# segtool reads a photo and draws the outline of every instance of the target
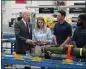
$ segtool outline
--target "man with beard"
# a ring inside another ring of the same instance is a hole
[[[86,47],[86,14],[81,14],[80,16],[79,14],[77,25],[78,26],[74,32],[73,37],[73,43],[75,47],[79,48]]]

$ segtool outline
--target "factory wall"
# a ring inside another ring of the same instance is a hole
[[[15,1],[6,1],[6,5],[5,3],[4,7],[1,8],[4,8],[2,14],[2,29],[3,33],[5,31],[13,32],[13,28],[11,28],[9,27],[9,23],[11,20],[11,18],[17,18],[19,16],[18,13],[27,8],[24,7],[29,6],[27,7],[32,6],[46,5],[54,5],[54,1],[31,1],[33,2],[29,1],[25,4],[16,4]],[[50,17],[53,15],[51,14],[39,14],[39,12],[38,8],[29,8],[30,12],[34,12],[36,15],[36,17],[42,16],[45,17]],[[67,17],[75,17],[79,15],[80,14],[69,14],[68,10],[69,12],[69,9],[66,10],[67,14]],[[67,1],[66,3],[67,7],[68,5],[72,5],[76,2],[85,2],[83,1]],[[4,29],[4,27],[5,27],[5,28]]]
[[[15,1],[6,1],[4,7],[2,7],[2,31],[6,33],[8,32],[9,33],[14,33],[14,29],[11,27],[9,27],[9,23],[11,20],[11,18],[17,18],[19,16],[18,13],[24,10],[28,3],[30,6],[30,2],[27,2],[27,4],[16,4]],[[37,2],[33,3],[36,4],[36,3]]]
[[[1,11],[3,11],[2,14],[2,19],[3,17],[2,22],[2,31],[5,32],[10,32],[14,33],[14,29],[11,27],[9,27],[9,23],[11,20],[11,18],[17,18],[19,16],[18,13],[24,10],[25,9],[27,9],[24,7],[29,6],[27,7],[32,6],[45,5],[52,5],[53,4],[52,1],[34,1],[30,2],[32,1],[27,1],[27,3],[25,4],[16,4],[15,1],[6,1],[4,7],[1,8],[5,8]],[[29,8],[30,12],[38,13],[38,12],[37,8]],[[35,16],[45,16],[44,14],[38,14]],[[46,14],[47,17],[48,16],[52,15],[50,14],[51,15]]]
[[[54,1],[38,1],[38,5],[54,5]],[[36,17],[42,17],[40,16],[47,17],[51,17],[53,15],[51,14],[36,14]],[[37,13],[40,11],[37,9],[36,12]]]
[[[5,7],[5,11],[3,16],[5,21],[4,24],[9,24],[7,22],[11,21],[10,20],[10,18],[15,17],[13,18],[18,17],[18,13],[25,9],[26,6],[29,6],[27,7],[32,6],[45,5],[52,5],[54,3],[51,1],[32,1],[32,4],[31,1],[29,1],[25,4],[16,4],[15,1],[6,1]],[[30,12],[37,12],[38,14],[38,11],[34,11],[38,8],[29,8]],[[44,15],[44,14],[43,13],[43,15]],[[4,15],[5,15],[5,16],[4,17]]]
[[[73,3],[84,3],[86,1],[67,1],[66,5],[68,6],[73,5],[75,4]],[[79,14],[69,14],[69,12],[66,13],[70,15],[67,15],[67,17],[78,17]],[[67,11],[69,11],[69,8],[67,8]]]

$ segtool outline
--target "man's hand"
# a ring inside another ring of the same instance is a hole
[[[77,46],[74,40],[73,43],[73,44],[76,49],[77,47]]]
[[[60,45],[56,42],[55,41],[55,46],[59,46]]]
[[[64,47],[66,45],[62,44],[61,43],[60,47]]]
[[[82,47],[85,48],[86,48],[86,44],[85,46]]]
[[[26,42],[27,43],[32,45],[33,43],[33,41],[29,39],[27,39]]]
[[[64,47],[67,43],[68,45],[68,43],[71,39],[70,35],[69,37],[68,35],[67,39],[59,46]]]

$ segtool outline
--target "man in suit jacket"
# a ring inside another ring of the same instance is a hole
[[[33,42],[32,39],[32,32],[30,26],[28,22],[30,18],[30,14],[28,10],[24,10],[26,11],[23,11],[22,16],[22,20],[19,21],[15,23],[15,27],[14,25],[15,29],[16,41],[16,45],[15,48],[16,46],[15,51],[17,54],[26,54],[26,51],[31,50],[31,46]]]
[[[25,55],[26,53],[26,51],[30,50],[31,52],[31,47],[33,43],[32,38],[32,32],[29,22],[28,22],[30,18],[30,12],[27,10],[26,10],[22,12],[22,19],[20,21],[16,22],[14,27],[16,38],[16,42],[15,51],[17,54],[21,54]],[[29,69],[30,69],[30,68],[29,67]]]

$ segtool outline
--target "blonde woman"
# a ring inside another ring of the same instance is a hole
[[[46,25],[44,21],[44,18],[40,17],[38,18],[37,19],[37,23],[36,27],[33,31],[32,36],[32,40],[36,41],[40,41],[41,43],[50,44],[52,43],[52,36],[51,31]],[[35,46],[35,54],[39,55],[43,54],[41,52],[41,46]],[[41,69],[46,69],[43,67],[41,67]]]
[[[47,27],[44,21],[44,18],[40,17],[38,18],[37,19],[37,23],[36,27],[33,31],[32,35],[32,39],[35,41],[41,41],[43,43],[48,44],[52,43],[52,36],[50,28]]]

